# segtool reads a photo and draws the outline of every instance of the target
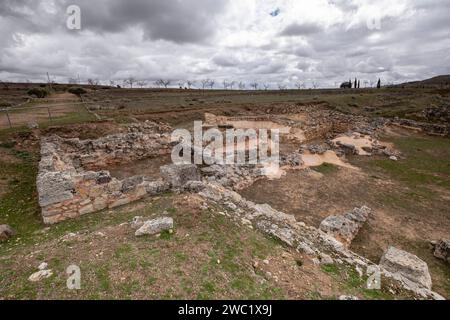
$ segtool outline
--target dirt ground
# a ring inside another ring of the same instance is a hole
[[[442,180],[432,181],[419,185],[414,181],[404,181],[387,170],[379,169],[373,162],[379,161],[383,164],[387,161],[379,157],[352,156],[349,161],[356,169],[333,166],[318,167],[311,170],[294,170],[278,180],[261,180],[241,192],[244,197],[258,203],[268,203],[278,210],[295,215],[297,219],[311,225],[318,227],[323,219],[331,215],[341,214],[354,208],[366,205],[373,209],[373,213],[369,221],[363,228],[350,248],[377,263],[388,246],[397,246],[414,253],[427,261],[431,265],[434,282],[442,294],[448,295],[450,287],[449,267],[435,259],[429,246],[430,241],[450,237],[449,189],[448,188],[450,163],[447,158],[438,156],[431,150],[434,157],[440,158],[443,163],[444,171],[439,173],[433,172],[433,175],[440,174],[444,182],[442,187]],[[394,135],[397,140],[408,139],[415,133],[397,131]],[[450,141],[443,140],[446,156],[450,157]],[[427,139],[422,136],[415,136],[416,140],[429,147]],[[408,149],[402,149],[404,157],[415,157]],[[404,166],[409,165],[400,161],[398,170],[405,170]],[[409,167],[411,175],[420,168]],[[385,135],[385,139],[393,139],[392,130],[390,130],[391,135]]]

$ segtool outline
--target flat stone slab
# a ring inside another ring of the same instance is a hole
[[[196,165],[192,164],[185,164],[181,165],[172,165],[162,166],[160,169],[162,178],[172,186],[172,188],[180,188],[190,181],[201,181],[201,176],[199,171]]]
[[[412,254],[405,251],[400,250],[393,247],[390,247],[384,254],[380,262],[380,266],[390,272],[394,274],[398,274],[414,283],[431,290],[432,286],[432,282],[428,267],[426,263],[418,257]]]

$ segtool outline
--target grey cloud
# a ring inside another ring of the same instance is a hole
[[[188,1],[168,0],[129,0],[125,1],[121,0],[99,0],[95,1],[95,10],[92,9],[93,1],[89,0],[68,0],[67,4],[72,3],[79,5],[82,11],[83,28],[100,32],[120,32],[127,28],[135,26],[142,28],[145,39],[154,40],[163,40],[172,41],[178,43],[190,43],[201,42],[213,36],[217,30],[215,23],[215,17],[224,10],[228,0],[217,0],[213,1],[205,0]]]
[[[281,30],[280,36],[306,36],[315,34],[320,32],[322,29],[319,25],[312,23],[307,23],[301,24],[295,23],[288,26],[282,31]]]

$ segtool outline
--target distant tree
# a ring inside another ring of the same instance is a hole
[[[209,84],[208,82],[210,89],[214,89],[213,88],[215,84],[215,80],[211,80],[213,79],[209,80]]]
[[[231,90],[233,90],[234,86],[236,85],[236,81],[231,81],[229,84]]]
[[[195,83],[195,81],[187,80],[186,85],[187,83],[188,89],[192,89],[191,88]]]
[[[245,90],[246,85],[241,80],[238,85],[239,90]]]
[[[312,81],[312,83],[313,89],[317,89],[319,85],[319,83],[315,81]]]
[[[377,83],[377,88],[380,89],[381,87],[381,79],[379,79]]]
[[[225,90],[229,90],[228,89],[230,85],[227,80],[223,80],[223,86]]]
[[[357,86],[359,90],[360,88],[360,80],[358,80],[358,86]]]
[[[124,80],[123,81],[124,85],[127,85],[131,87],[129,88],[133,88],[133,85],[136,81],[134,77],[130,77]]]
[[[110,80],[109,83],[111,87],[114,87],[116,84],[117,83],[113,80]]]
[[[140,88],[144,88],[147,84],[147,81],[145,80],[140,80],[136,82],[137,84]]]
[[[266,83],[264,83],[263,86],[265,91],[267,91],[270,87],[270,85]]]
[[[255,80],[255,82],[250,83],[250,87],[254,89],[255,90],[259,89],[258,88],[258,84]]]
[[[203,91],[206,87],[208,87],[210,83],[210,79],[204,79],[202,80],[201,81]]]
[[[99,80],[90,78],[87,80],[88,84],[89,85],[95,87],[98,85],[99,85]]]
[[[287,88],[287,86],[282,84],[278,84],[278,89],[281,90],[286,90]]]
[[[358,82],[356,77],[355,76],[354,88],[356,89],[358,86]]]
[[[167,87],[171,84],[171,80],[160,79],[156,81],[155,80],[155,84],[160,87],[169,88]]]
[[[303,83],[299,82],[297,82],[296,81],[295,86],[298,90],[302,89]]]

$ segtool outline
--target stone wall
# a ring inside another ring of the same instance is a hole
[[[137,176],[122,180],[111,177],[110,173],[104,169],[111,165],[122,164],[140,159],[156,157],[167,154],[171,152],[169,127],[147,122],[143,124],[129,126],[126,133],[117,134],[94,140],[65,139],[55,136],[43,138],[41,144],[41,158],[37,180],[37,186],[44,223],[49,224],[57,223],[67,219],[109,208],[113,208],[153,195],[169,190],[169,184],[161,180],[155,181],[143,176]]]

